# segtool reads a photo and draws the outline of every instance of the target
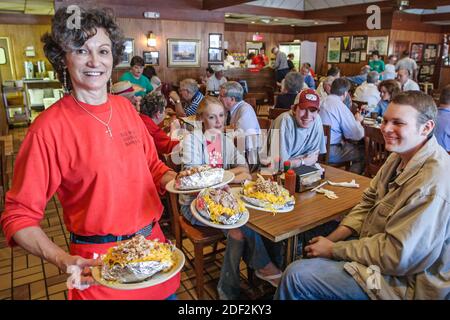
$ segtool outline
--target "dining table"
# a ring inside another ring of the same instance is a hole
[[[338,199],[332,199],[328,198],[323,194],[311,190],[299,193],[295,192],[295,204],[293,210],[289,212],[279,213],[275,213],[248,208],[249,212],[249,219],[246,225],[261,235],[274,242],[287,241],[285,260],[286,266],[296,259],[297,252],[298,238],[300,234],[328,222],[339,218],[350,212],[352,208],[360,202],[363,192],[369,185],[371,179],[354,173],[330,166],[320,164],[325,170],[325,176],[323,181],[342,182],[350,182],[353,180],[360,186],[356,188],[348,187],[334,186],[327,184],[322,187],[333,192],[337,195]]]

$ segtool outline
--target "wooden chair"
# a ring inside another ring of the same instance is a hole
[[[270,119],[259,117],[257,117],[260,128],[260,129],[264,129],[269,130],[271,128],[272,120]]]
[[[326,139],[326,154],[324,155],[320,155],[318,160],[322,163],[335,167],[340,168],[344,167],[347,172],[350,168],[352,163],[351,161],[347,161],[339,163],[329,163],[330,150],[331,142],[330,144],[331,138],[331,126],[329,125],[323,124],[323,127],[324,135]]]
[[[204,95],[206,95],[206,85],[204,84],[200,84],[199,89],[200,92]]]
[[[208,262],[214,261],[217,253],[224,251],[224,248],[217,250],[218,242],[225,239],[224,233],[219,229],[208,227],[194,226],[181,214],[180,214],[177,194],[170,193],[169,195],[173,217],[174,217],[175,232],[176,246],[181,250],[183,250],[182,239],[183,232],[192,243],[194,247],[194,259],[189,259],[186,250],[185,253],[186,259],[194,268],[196,279],[196,290],[198,299],[202,299],[204,292],[204,265]],[[212,246],[212,252],[205,255],[204,248],[209,246]]]
[[[359,111],[363,105],[367,105],[367,102],[355,100],[352,100],[352,106],[351,110],[354,115],[357,111]]]
[[[270,108],[269,110],[269,114],[268,118],[272,120],[274,120],[281,114],[290,110],[291,109],[274,108]]]
[[[364,140],[365,144],[365,175],[369,177],[375,176],[378,171],[384,163],[389,155],[389,153],[385,148],[385,142],[382,134],[380,129],[374,127],[368,126],[364,127],[365,132],[365,136]]]
[[[258,114],[258,107],[256,101],[256,99],[254,98],[245,98],[244,101],[251,105],[253,108],[255,112],[255,114]]]

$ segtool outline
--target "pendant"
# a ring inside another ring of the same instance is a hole
[[[108,133],[112,139],[112,131],[110,127],[108,125],[107,127],[107,131],[106,129],[105,133]]]

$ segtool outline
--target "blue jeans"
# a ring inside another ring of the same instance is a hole
[[[343,144],[330,145],[330,150],[329,163],[331,164],[343,162],[348,161],[352,161],[352,164],[350,168],[350,171],[358,174],[362,174],[364,170],[364,145],[360,144],[356,145],[348,142],[344,142]]]
[[[274,299],[279,300],[368,300],[369,298],[362,288],[358,284],[344,269],[345,261],[337,261],[321,258],[314,258],[312,259],[306,259],[298,260],[289,265],[283,274],[280,285],[278,287]]]
[[[261,236],[251,229],[245,226],[238,228],[244,233],[244,240],[237,240],[228,235],[226,248],[219,281],[217,289],[219,294],[219,298],[223,300],[239,299],[240,295],[240,262],[242,257],[254,270],[261,269],[269,264],[271,261]]]

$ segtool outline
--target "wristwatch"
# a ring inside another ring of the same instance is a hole
[[[182,101],[179,100],[176,100],[175,103],[178,104]]]

